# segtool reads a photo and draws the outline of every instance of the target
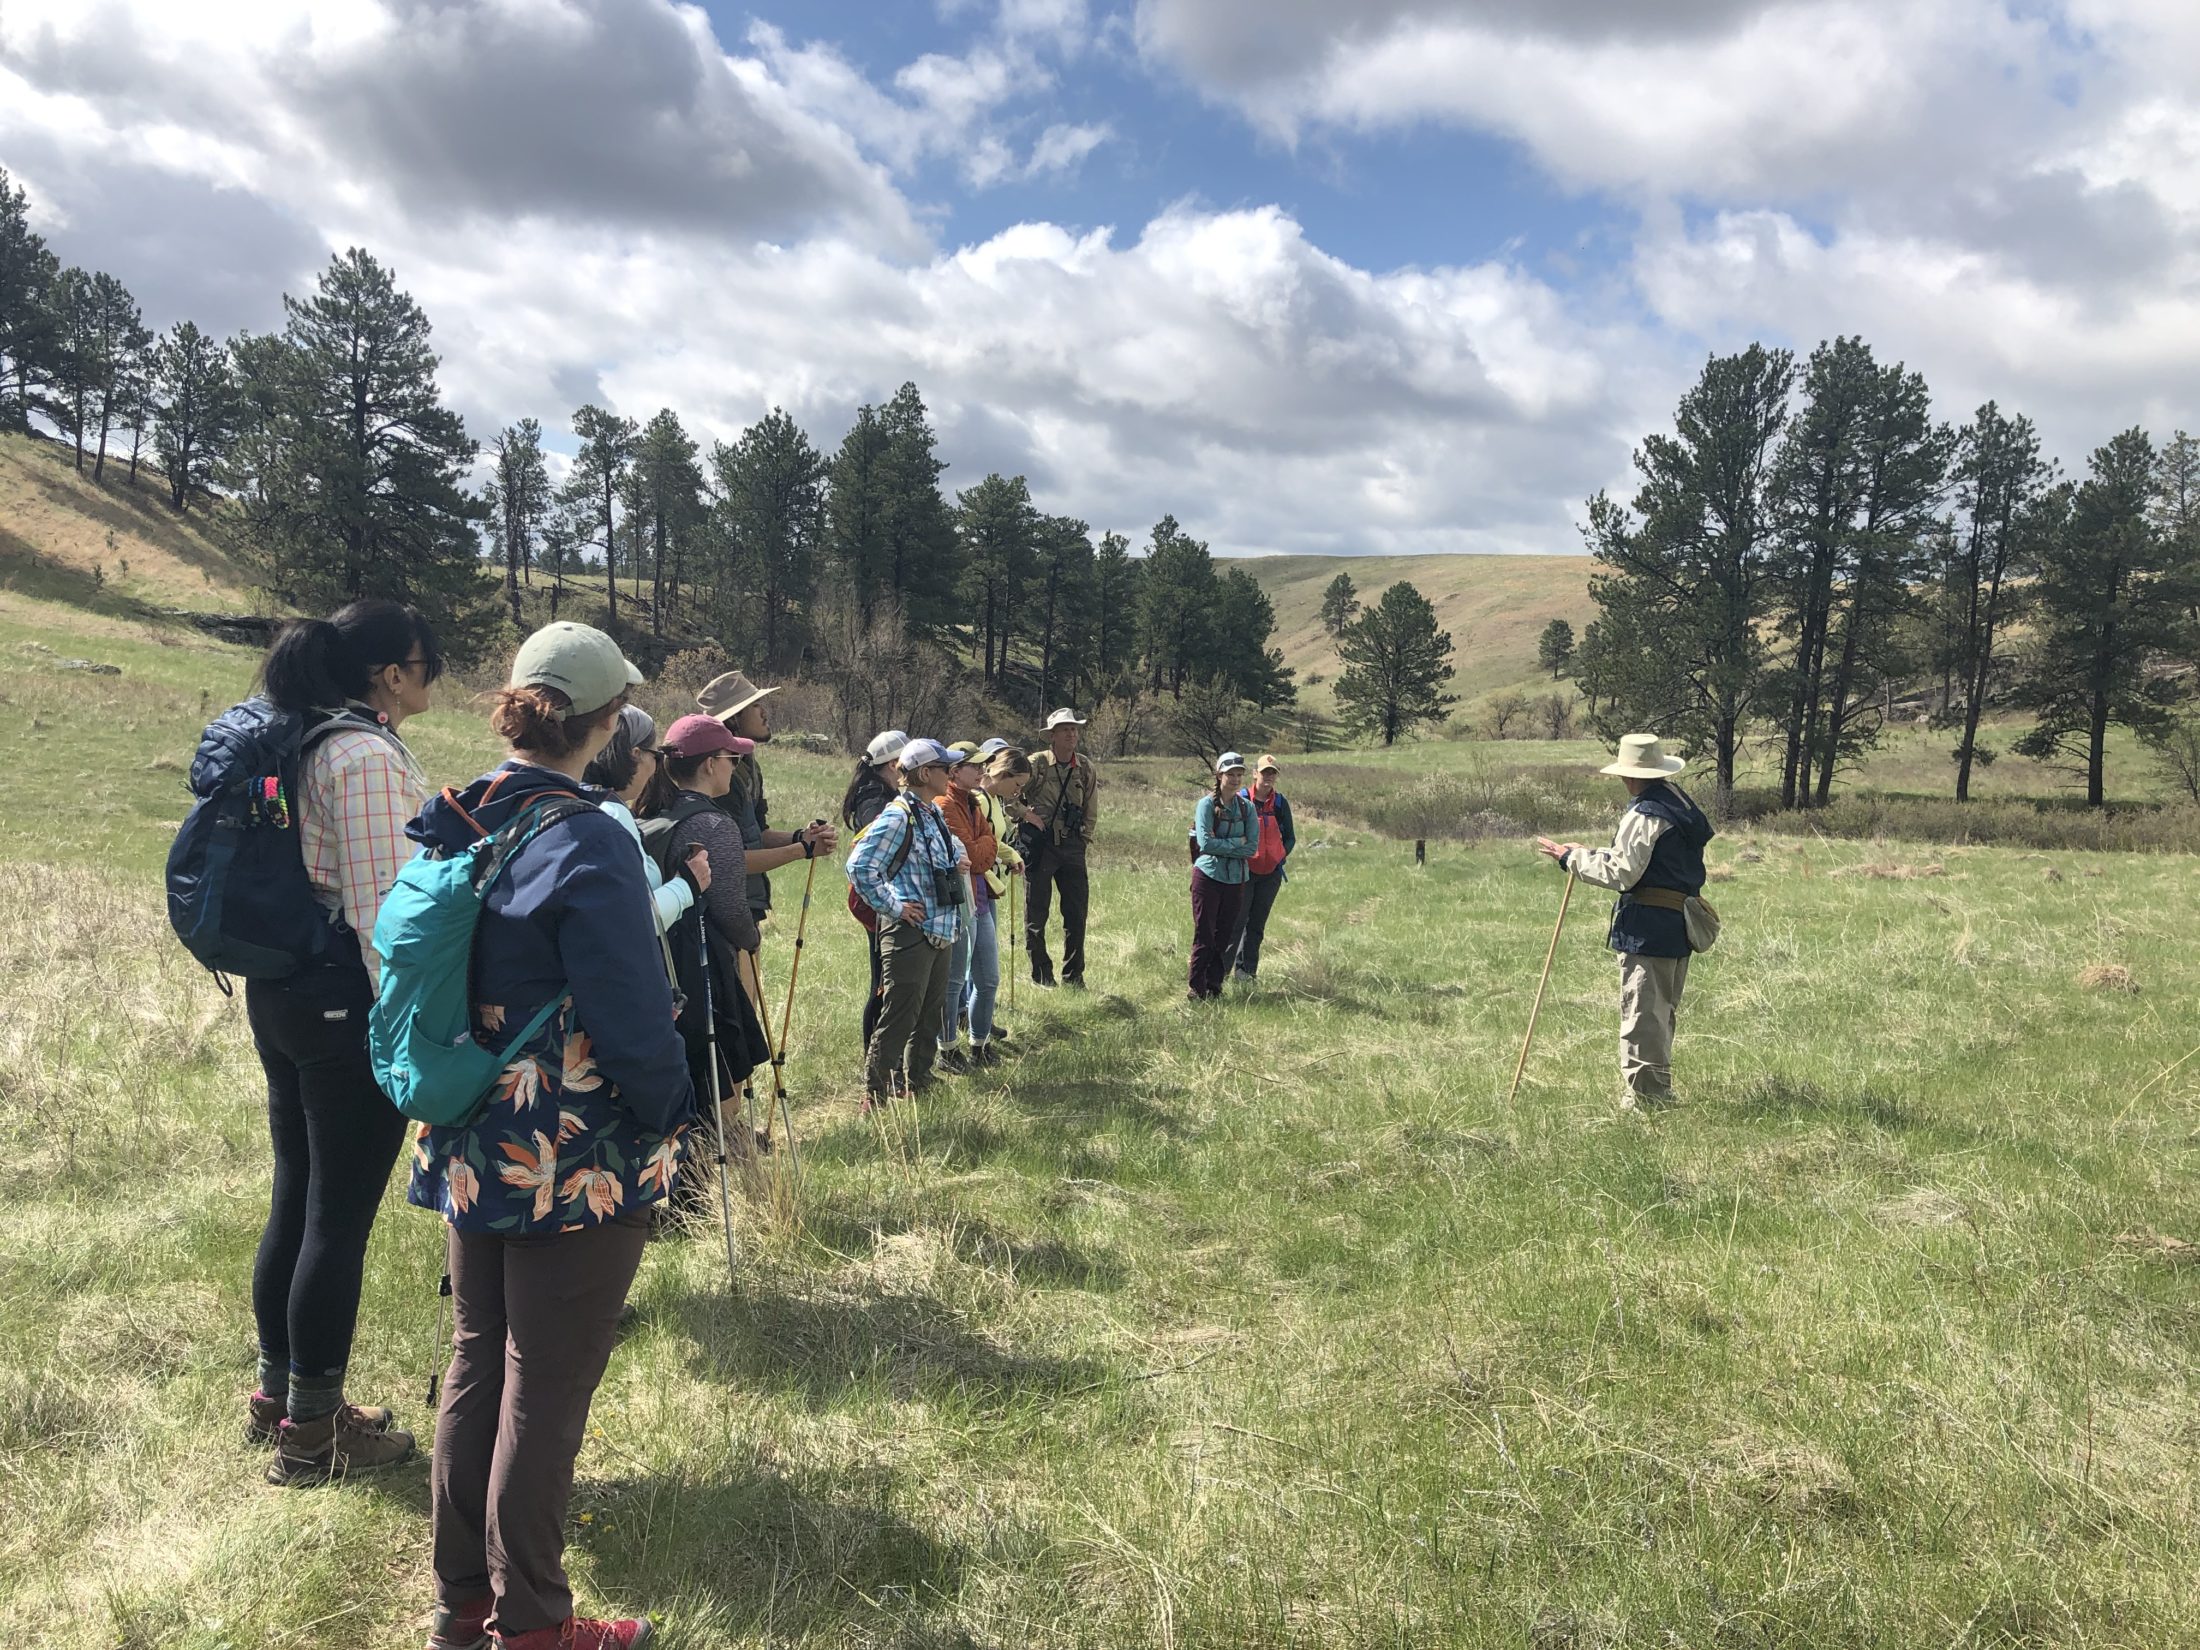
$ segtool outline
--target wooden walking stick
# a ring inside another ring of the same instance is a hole
[[[1577,873],[1569,869],[1560,907],[1536,992],[1526,1032],[1507,1099],[1508,1108],[1512,1105],[1522,1078],[1542,1000],[1544,996]]]

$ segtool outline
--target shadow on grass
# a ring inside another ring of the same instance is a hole
[[[1895,1133],[1922,1127],[1941,1128],[1937,1122],[1906,1103],[1870,1092],[1838,1093],[1820,1084],[1780,1073],[1755,1079],[1740,1090],[1732,1105],[1741,1116],[1763,1120],[1806,1118],[1825,1121],[1853,1120]]]
[[[702,1377],[762,1391],[786,1391],[817,1407],[838,1402],[859,1387],[883,1386],[896,1398],[958,1396],[981,1407],[996,1408],[1023,1397],[1059,1396],[1101,1381],[1106,1371],[1091,1361],[1017,1352],[973,1332],[956,1312],[930,1295],[916,1294],[794,1296],[777,1292],[738,1297],[692,1292],[674,1297],[665,1313],[695,1344],[694,1360]]]
[[[964,1563],[962,1551],[888,1509],[889,1483],[851,1484],[849,1496],[818,1495],[775,1475],[738,1471],[701,1480],[673,1473],[616,1478],[587,1485],[574,1504],[590,1518],[572,1529],[573,1545],[590,1554],[600,1586],[632,1604],[672,1609],[668,1635],[675,1643],[721,1643],[723,1633],[784,1644],[840,1630],[873,1642],[944,1648],[973,1642],[942,1615],[952,1610]],[[680,1604],[689,1602],[707,1620],[684,1632]]]
[[[1019,1236],[983,1219],[959,1215],[951,1228],[952,1251],[959,1260],[1031,1285],[1109,1292],[1122,1286],[1126,1274],[1113,1256],[1090,1256],[1055,1238]],[[864,1255],[875,1251],[882,1241],[916,1230],[941,1230],[934,1221],[899,1210],[841,1205],[805,1214],[807,1234],[842,1255]]]
[[[44,557],[29,542],[5,528],[0,528],[0,586],[27,596],[64,603],[109,617],[153,622],[160,617],[151,608],[95,580],[90,574]]]

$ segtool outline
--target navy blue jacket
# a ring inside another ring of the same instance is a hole
[[[1633,800],[1629,810],[1667,822],[1653,848],[1650,861],[1634,887],[1673,890],[1687,896],[1699,896],[1707,878],[1703,851],[1715,833],[1707,817],[1686,794],[1666,781],[1656,781]],[[1641,904],[1629,892],[1621,895],[1613,913],[1608,943],[1613,951],[1674,959],[1691,955],[1682,912]]]
[[[489,896],[476,937],[474,1000],[503,1007],[505,1023],[519,1026],[550,998],[571,992],[574,1018],[588,1037],[595,1064],[618,1090],[617,1103],[650,1135],[666,1135],[695,1110],[684,1045],[673,1022],[671,991],[656,934],[650,892],[635,842],[611,816],[591,811],[560,821],[515,855]],[[513,760],[458,792],[458,804],[487,831],[499,830],[528,799],[550,792],[587,793],[582,785],[553,771]],[[407,828],[414,841],[458,850],[478,835],[443,796],[437,796]]]

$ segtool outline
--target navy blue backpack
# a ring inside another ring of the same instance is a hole
[[[167,861],[166,878],[170,923],[192,956],[219,975],[268,980],[357,957],[357,942],[349,926],[316,902],[305,869],[299,826],[299,779],[304,755],[320,737],[346,728],[380,732],[376,724],[351,714],[288,713],[257,695],[223,713],[205,731],[187,777],[195,802],[178,831]]]

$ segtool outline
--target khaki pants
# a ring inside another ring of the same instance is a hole
[[[892,1090],[892,1073],[901,1070],[912,1093],[930,1085],[938,1046],[937,1038],[949,992],[950,952],[932,941],[921,926],[896,919],[881,922],[882,990],[880,1013],[867,1053],[866,1080],[869,1093],[882,1098]]]
[[[1624,1106],[1662,1104],[1671,1099],[1671,1059],[1677,1010],[1684,988],[1690,959],[1620,954],[1620,1063]]]

